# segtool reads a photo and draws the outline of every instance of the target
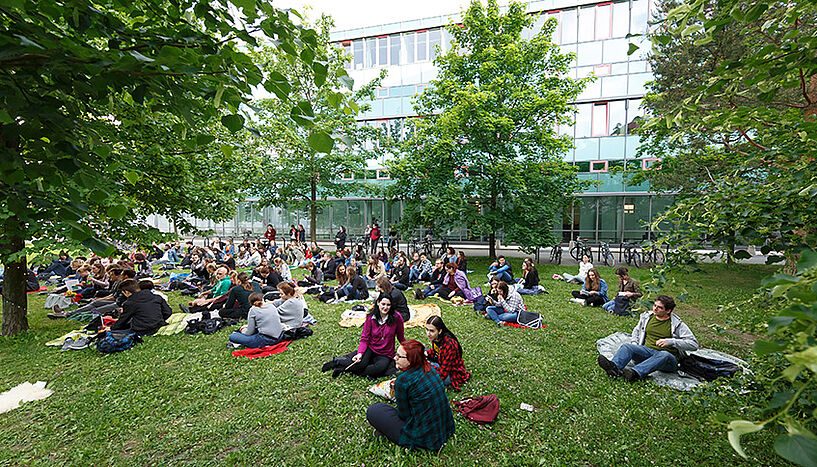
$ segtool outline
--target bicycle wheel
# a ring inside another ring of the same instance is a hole
[[[559,246],[556,251],[556,264],[561,264],[562,258],[562,250],[560,246]]]
[[[571,257],[578,262],[581,260],[580,248],[577,244],[576,246],[572,247],[569,252]]]
[[[610,267],[615,266],[615,259],[613,255],[610,251],[605,251],[603,255],[603,260],[605,265]]]
[[[638,268],[640,267],[641,259],[641,255],[638,251],[633,251],[631,255],[632,262],[634,267]]]
[[[665,256],[663,252],[659,249],[657,249],[653,251],[653,259],[654,264],[659,265],[664,263],[665,261]]]
[[[588,246],[585,246],[583,250],[583,255],[587,255],[591,260],[592,263],[593,254],[592,249],[592,248]],[[579,260],[581,259],[580,257]]]

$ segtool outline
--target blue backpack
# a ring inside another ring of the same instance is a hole
[[[97,340],[97,349],[99,352],[104,354],[120,352],[131,348],[137,343],[142,342],[142,339],[135,333],[129,330],[116,330],[114,331],[108,331]]]

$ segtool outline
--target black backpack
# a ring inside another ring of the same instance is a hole
[[[738,365],[727,361],[711,359],[694,354],[690,354],[681,360],[680,365],[680,370],[689,375],[701,381],[712,381],[720,377],[731,377],[742,368]]]
[[[630,308],[630,301],[629,297],[619,295],[614,298],[614,307],[612,313],[619,316],[631,316]]]

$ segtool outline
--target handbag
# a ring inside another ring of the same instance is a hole
[[[528,311],[526,306],[525,309],[518,314],[517,319],[517,323],[522,326],[534,329],[538,329],[542,327],[542,318],[540,314],[535,312]]]

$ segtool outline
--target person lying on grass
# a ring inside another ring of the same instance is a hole
[[[609,300],[607,296],[608,285],[605,280],[601,278],[597,269],[591,268],[588,272],[583,286],[580,291],[572,291],[573,299],[571,299],[572,302],[581,304],[583,306],[601,306]]]
[[[239,346],[243,346],[249,348],[259,348],[274,345],[280,342],[284,331],[282,325],[278,310],[272,302],[265,302],[262,293],[250,293],[249,300],[251,307],[248,314],[248,323],[240,328],[240,330],[230,334],[228,348],[234,348]]]
[[[652,310],[643,313],[632,333],[631,343],[622,344],[611,361],[600,354],[597,360],[600,367],[611,377],[623,376],[626,380],[632,382],[646,377],[654,371],[676,372],[678,368],[678,361],[688,352],[697,350],[699,345],[694,335],[686,324],[674,313],[675,303],[671,297],[662,294],[655,299]],[[631,361],[636,365],[631,369],[626,367]]]
[[[336,357],[322,366],[322,372],[333,370],[332,377],[334,378],[345,372],[349,372],[372,379],[393,374],[395,370],[393,359],[395,355],[394,343],[395,339],[401,343],[405,340],[403,319],[392,307],[391,299],[387,296],[382,296],[365,319],[359,345],[357,352],[353,352],[341,357]]]
[[[445,386],[450,386],[454,389],[459,390],[461,385],[470,379],[471,373],[466,370],[462,357],[462,348],[457,338],[447,327],[440,316],[430,316],[425,325],[426,334],[432,346],[426,350],[426,357],[437,370]]]
[[[442,381],[436,371],[432,369],[424,354],[423,344],[415,340],[406,340],[397,350],[394,360],[396,367],[401,371],[393,384],[397,407],[382,403],[376,403],[367,408],[367,420],[374,429],[376,435],[383,436],[391,442],[410,449],[424,449],[436,451],[442,448],[455,431],[455,423]]]
[[[525,307],[522,297],[514,287],[509,287],[507,283],[500,281],[497,285],[497,297],[496,301],[486,296],[486,300],[489,305],[486,309],[486,313],[485,317],[492,320],[498,325],[503,325],[507,322],[516,323],[518,315]]]

